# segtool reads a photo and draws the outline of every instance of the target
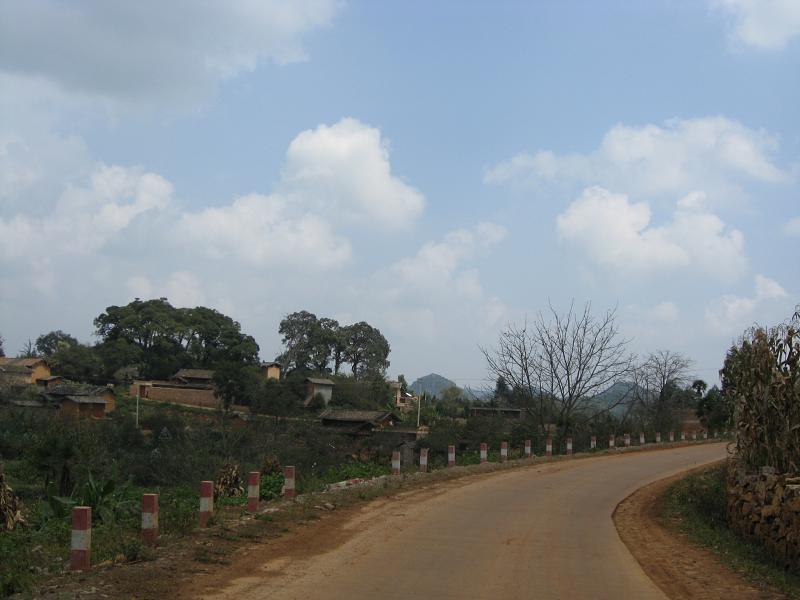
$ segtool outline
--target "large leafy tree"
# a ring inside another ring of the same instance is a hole
[[[388,356],[390,352],[390,347],[388,342],[378,329],[363,321],[346,327],[347,345],[345,352],[346,361],[351,365],[352,374],[357,377],[380,375],[384,374],[389,365]]]
[[[45,357],[52,357],[57,351],[63,347],[78,346],[78,341],[75,337],[60,330],[56,330],[45,334],[40,335],[35,342],[35,347],[38,353]]]
[[[259,347],[253,338],[242,333],[240,324],[229,317],[209,308],[178,309],[169,304],[166,298],[144,301],[137,299],[125,306],[111,306],[94,320],[97,335],[101,337],[101,352],[118,358],[134,358],[139,355],[140,373],[143,377],[166,378],[181,367],[196,367],[215,368],[224,362],[239,362],[249,364],[257,364]]]
[[[279,332],[282,336],[282,340],[285,350],[280,357],[281,361],[288,370],[298,369],[303,370],[310,369],[312,357],[317,340],[315,339],[318,329],[318,321],[316,315],[307,311],[303,310],[288,315],[282,320],[279,326]]]

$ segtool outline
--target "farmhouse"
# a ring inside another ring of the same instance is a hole
[[[314,378],[306,378],[306,393],[303,404],[307,407],[315,397],[320,396],[326,407],[328,405],[332,397],[334,382],[328,379]]]
[[[400,422],[400,418],[390,411],[353,410],[345,409],[327,409],[319,416],[323,426],[333,428],[340,432],[358,436],[365,435],[393,427]]]
[[[20,358],[0,357],[0,384],[11,385],[46,385],[47,381],[51,378],[51,372],[50,367],[46,360],[42,358]]]

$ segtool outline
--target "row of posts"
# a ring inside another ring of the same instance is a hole
[[[70,565],[71,570],[88,570],[91,565],[91,507],[79,506],[72,509],[72,527]],[[159,531],[158,512],[158,494],[147,493],[142,496],[141,515],[141,536],[144,543],[150,545],[157,545]],[[213,514],[214,482],[203,480],[200,484],[199,527],[205,528]],[[247,512],[254,513],[258,512],[260,496],[260,472],[254,470],[248,474]],[[295,496],[295,466],[285,466],[283,496],[290,499]],[[399,450],[394,450],[392,454],[392,473],[399,476],[401,469],[401,459]],[[428,471],[428,448],[420,448],[419,469],[423,473]],[[454,445],[449,445],[448,451],[447,467],[456,466],[456,451]],[[481,442],[479,454],[481,464],[488,463],[488,445]],[[508,442],[502,441],[500,448],[500,462],[505,463],[508,459]],[[545,456],[553,456],[553,437],[547,436],[545,443]],[[531,440],[524,440],[524,458],[533,457]],[[566,440],[566,454],[571,455],[573,451],[573,440],[569,436]],[[611,434],[608,440],[608,448],[615,448],[616,436]],[[625,447],[631,447],[631,435],[626,433],[623,437]],[[590,436],[590,449],[597,449],[597,436]],[[639,436],[639,445],[645,445],[645,435],[642,431]],[[675,442],[674,432],[670,431],[668,435],[669,442]],[[661,434],[657,432],[655,436],[656,443],[661,443]],[[687,436],[685,432],[680,432],[680,440],[685,441]],[[702,431],[702,439],[708,439],[708,431]],[[697,432],[692,431],[691,440],[697,440]],[[718,433],[714,432],[713,437],[717,439]]]
[[[91,526],[92,520],[91,507],[79,506],[72,509],[72,524],[70,566],[71,570],[89,570],[91,566]],[[142,495],[141,514],[141,535],[143,543],[153,546],[157,544],[159,535],[158,504],[159,495],[154,493],[146,493]],[[210,481],[201,481],[200,486],[199,517],[199,527],[206,528],[213,514],[214,483]],[[247,511],[254,514],[258,511],[260,499],[260,471],[248,472],[247,499]],[[292,499],[295,495],[295,466],[285,466],[283,496]]]

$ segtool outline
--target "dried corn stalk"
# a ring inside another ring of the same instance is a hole
[[[6,483],[4,474],[0,471],[0,524],[5,531],[11,531],[17,526],[24,526],[26,523],[22,514],[22,504],[13,491]]]
[[[215,484],[215,497],[234,497],[242,495],[244,492],[243,484],[238,465],[230,463],[224,466],[221,470]]]

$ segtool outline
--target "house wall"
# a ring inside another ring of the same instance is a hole
[[[31,376],[30,383],[34,384],[37,380],[46,378],[51,376],[51,371],[49,366],[45,363],[41,363],[34,366],[31,370]]]
[[[308,405],[318,393],[321,396],[326,406],[328,405],[332,398],[333,386],[324,385],[320,385],[309,382],[307,384],[307,392],[304,404]]]
[[[60,415],[62,416],[74,418],[81,417],[91,417],[99,419],[104,418],[105,414],[105,407],[101,404],[88,404],[76,403],[68,399],[64,399],[60,404]]]
[[[220,408],[220,400],[214,396],[214,390],[210,389],[196,388],[184,388],[170,387],[150,386],[146,397],[153,400],[213,408]]]
[[[281,370],[280,367],[272,365],[262,370],[266,379],[280,379]]]

